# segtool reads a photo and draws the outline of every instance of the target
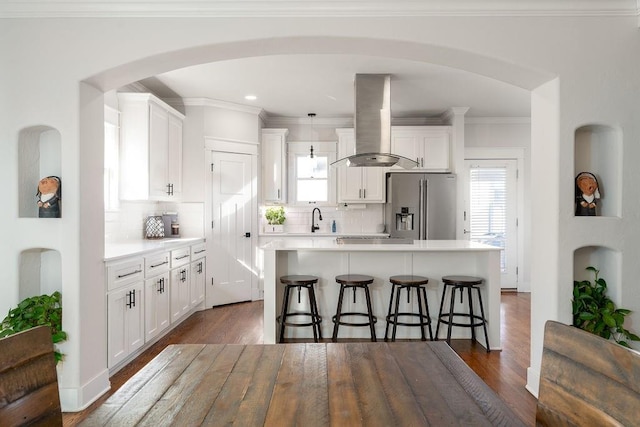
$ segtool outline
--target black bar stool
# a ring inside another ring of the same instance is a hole
[[[332,339],[333,343],[337,341],[339,325],[354,326],[369,326],[371,333],[371,341],[376,341],[375,324],[378,320],[373,314],[369,289],[369,285],[375,281],[373,277],[367,275],[353,274],[339,275],[334,279],[342,286],[340,288],[336,315],[331,318],[334,324]],[[353,301],[356,302],[356,289],[359,288],[363,289],[365,293],[367,308],[367,312],[342,312],[342,308],[344,292],[348,288],[353,288]],[[359,316],[368,318],[366,322],[348,322],[341,319],[342,316]]]
[[[285,284],[284,297],[281,314],[277,319],[280,324],[280,335],[279,342],[282,343],[284,339],[285,326],[298,327],[303,327],[312,326],[314,338],[314,342],[318,342],[322,337],[321,326],[322,319],[319,314],[315,295],[314,286],[318,281],[318,277],[310,275],[288,275],[280,277],[280,283]],[[306,288],[308,292],[310,312],[289,312],[289,305],[290,293],[295,287],[298,291],[298,303],[300,304],[301,300],[300,293],[302,288]],[[309,318],[309,322],[305,323],[291,322],[286,319],[297,316],[305,316]]]
[[[475,328],[482,325],[484,331],[486,344],[486,351],[490,352],[489,340],[486,326],[487,322],[485,317],[480,287],[484,281],[482,278],[470,276],[460,276],[454,275],[442,277],[444,287],[440,306],[436,331],[436,338],[438,340],[440,324],[443,323],[448,325],[447,336],[447,343],[450,344],[452,326],[466,327],[471,328],[472,336],[472,340],[476,340]],[[454,312],[454,308],[455,294],[456,290],[460,290],[461,304],[465,288],[467,290],[468,296],[468,303],[469,313],[464,313]],[[481,315],[476,315],[473,310],[472,289],[476,289]],[[449,312],[444,313],[443,309],[447,291],[450,288],[450,305]],[[469,323],[458,323],[453,320],[454,316],[457,316],[469,319]]]
[[[420,327],[421,331],[421,340],[426,341],[425,326],[428,326],[429,335],[429,339],[433,340],[430,315],[427,301],[426,286],[429,279],[426,277],[414,275],[398,275],[391,276],[389,280],[392,285],[389,306],[388,315],[386,316],[385,341],[388,341],[388,332],[390,324],[393,324],[391,340],[395,342],[396,336],[396,330],[398,325],[413,327]],[[399,312],[399,306],[401,291],[404,288],[407,292],[407,303],[410,302],[411,289],[415,289],[418,301],[418,313],[408,312]],[[417,318],[418,322],[409,323],[398,321],[398,316],[407,316]],[[394,305],[394,290],[395,292],[395,308]]]

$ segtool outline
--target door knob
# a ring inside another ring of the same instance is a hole
[[[245,232],[245,234],[241,237],[249,238],[251,237],[251,233],[249,232]]]

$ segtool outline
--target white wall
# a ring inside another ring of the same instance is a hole
[[[632,189],[640,175],[634,159],[640,158],[640,105],[637,101],[637,88],[640,83],[640,37],[635,16],[579,17],[464,17],[418,16],[385,18],[259,18],[3,19],[0,29],[0,94],[0,140],[3,146],[0,168],[7,206],[0,211],[0,222],[6,225],[0,256],[7,263],[0,271],[0,312],[5,312],[18,301],[19,252],[33,248],[50,248],[61,252],[64,324],[70,338],[60,384],[65,388],[63,408],[75,411],[91,402],[104,384],[105,354],[105,313],[102,263],[103,219],[100,183],[102,154],[99,114],[94,106],[103,102],[99,93],[169,70],[197,63],[257,55],[322,52],[372,55],[431,62],[479,73],[532,90],[532,242],[532,328],[530,388],[537,389],[535,374],[539,368],[544,320],[550,319],[569,320],[574,250],[584,244],[583,236],[621,252],[621,294],[626,307],[640,312],[640,294],[635,283],[640,271],[635,255],[640,251],[639,198],[625,197],[620,219],[594,222],[577,221],[572,215],[574,129],[588,123],[616,124],[624,133],[622,170],[622,186]],[[61,167],[65,200],[63,219],[46,222],[17,217],[17,139],[21,129],[38,124],[47,125],[61,132]],[[633,314],[629,326],[640,330],[640,318]],[[81,82],[88,81],[97,91]]]

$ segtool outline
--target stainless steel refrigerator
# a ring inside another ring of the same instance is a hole
[[[385,217],[386,229],[392,238],[410,238],[414,240],[448,240],[456,238],[456,175],[448,173],[417,173],[413,172],[401,173],[387,172],[386,177],[386,194]]]

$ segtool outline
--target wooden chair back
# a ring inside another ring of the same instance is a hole
[[[59,394],[55,359],[50,326],[41,326],[0,339],[0,426],[62,426],[62,415]]]
[[[568,326],[554,321],[548,321],[545,326],[544,343],[536,418],[537,426],[637,426],[640,421],[640,354],[610,341],[572,326]]]

